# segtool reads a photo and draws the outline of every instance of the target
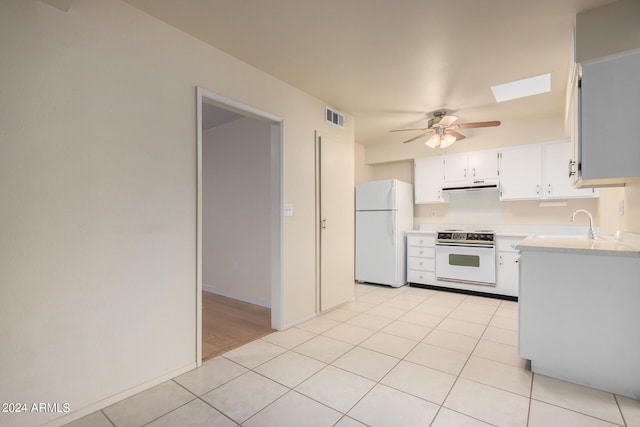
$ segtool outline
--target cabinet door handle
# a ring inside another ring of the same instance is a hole
[[[322,221],[322,229],[326,229],[327,227],[327,221],[328,220],[324,219]]]
[[[540,194],[540,185],[537,185],[536,188],[536,194]]]
[[[501,255],[499,258],[499,266],[503,266],[503,259]]]
[[[473,170],[473,177],[477,176],[476,175],[476,169],[475,168],[471,169]]]
[[[548,194],[551,194],[552,192],[552,188],[551,184],[548,184]]]
[[[465,167],[464,172],[464,176],[466,179],[467,175],[467,170]]]

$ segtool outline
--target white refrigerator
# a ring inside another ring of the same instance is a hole
[[[406,284],[406,242],[405,232],[413,229],[413,185],[395,179],[360,183],[356,184],[355,217],[356,215],[355,276],[356,281],[400,287]]]

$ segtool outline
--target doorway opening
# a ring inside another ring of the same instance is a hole
[[[282,329],[281,237],[282,233],[281,197],[282,155],[282,118],[221,96],[201,88],[197,88],[197,284],[196,288],[197,318],[196,357],[198,366],[205,359],[267,334],[273,329]]]

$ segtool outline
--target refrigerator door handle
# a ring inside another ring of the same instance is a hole
[[[396,181],[392,179],[392,183],[391,190],[388,197],[389,199],[389,209],[396,209],[395,203],[396,185]]]
[[[391,220],[391,231],[392,243],[395,242],[396,238],[395,237],[396,230],[395,229],[397,211],[392,211]]]

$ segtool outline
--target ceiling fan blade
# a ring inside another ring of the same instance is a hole
[[[409,128],[405,129],[399,129],[391,130],[388,132],[394,132],[411,131],[426,131],[430,128]]]
[[[448,127],[452,125],[458,118],[458,116],[451,115],[447,115],[443,117],[442,118],[437,125],[440,127]]]
[[[406,140],[401,143],[408,143],[418,139],[434,131],[432,130],[427,130],[427,131],[419,135],[407,140]]]
[[[444,133],[454,136],[456,138],[456,142],[457,141],[467,138],[465,136],[453,130],[449,129]]]
[[[464,123],[455,125],[451,128],[456,129],[474,128],[487,127],[493,127],[498,126],[502,123],[499,121],[485,121],[487,122],[482,122]]]

